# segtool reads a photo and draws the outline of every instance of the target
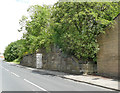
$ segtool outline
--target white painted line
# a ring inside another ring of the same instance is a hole
[[[12,72],[11,71],[12,74],[18,77],[20,77],[20,76]]]
[[[48,91],[47,90],[31,82],[26,79],[24,79],[25,81],[31,84],[40,89],[44,91]]]
[[[4,70],[9,71],[9,70],[5,68],[2,66],[1,66]]]
[[[2,65],[1,68],[4,68]]]
[[[14,75],[16,75],[14,76],[20,77],[20,76],[12,72],[10,73]],[[9,70],[7,69],[2,66],[1,66],[3,69],[9,72]]]
[[[5,68],[2,66],[3,69],[7,69]]]
[[[10,71],[8,69],[4,68],[6,71]]]

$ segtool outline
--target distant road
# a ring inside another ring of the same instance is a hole
[[[2,84],[1,86],[0,84],[0,89],[2,85],[2,92],[3,91],[110,91],[107,89],[103,88],[87,84],[73,81],[69,80],[54,76],[46,74],[42,72],[33,71],[28,69],[22,68],[24,67],[17,66],[13,64],[9,64],[5,62],[2,62],[2,60],[0,60],[1,61],[0,64],[0,74],[2,74],[2,76],[0,75],[1,76],[0,79],[0,83],[2,83]]]

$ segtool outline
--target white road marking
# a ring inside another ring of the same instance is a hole
[[[8,69],[4,68],[6,71],[10,71]]]
[[[26,79],[24,79],[25,81],[31,84],[40,89],[44,91],[48,91],[47,90],[31,82]]]
[[[5,69],[2,65],[1,67],[4,69]]]
[[[14,76],[20,77],[20,76],[12,72],[10,73],[14,75],[16,75]],[[1,66],[2,68],[9,72],[9,70]]]
[[[10,71],[2,66],[0,67],[7,71]]]
[[[0,67],[3,68],[1,65]]]
[[[20,77],[20,76],[12,72],[11,71],[12,74],[18,77]]]
[[[12,72],[10,73],[16,76],[16,77],[20,77],[20,76]],[[8,69],[7,69],[2,66],[1,66],[4,70],[9,71]]]

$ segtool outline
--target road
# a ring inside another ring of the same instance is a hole
[[[71,80],[64,79],[56,76],[51,76],[53,75],[46,74],[42,72],[38,72],[28,69],[24,68],[20,66],[17,66],[13,64],[5,63],[7,62],[2,62],[2,60],[0,60],[0,85],[1,83],[0,87],[2,91],[47,91],[45,92],[52,91],[110,91],[110,90],[103,88],[92,85],[87,84],[73,81]]]

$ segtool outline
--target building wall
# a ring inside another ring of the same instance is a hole
[[[118,75],[120,78],[120,15],[118,18]]]
[[[119,74],[118,69],[118,64],[119,60],[118,53],[118,32],[120,32],[120,29],[118,29],[118,24],[120,23],[118,23],[120,20],[119,21],[120,16],[120,14],[115,20],[115,22],[112,27],[107,27],[105,32],[106,32],[105,34],[101,34],[98,39],[98,41],[100,49],[97,55],[97,69],[99,74],[106,76],[113,76],[118,77],[118,72]]]

